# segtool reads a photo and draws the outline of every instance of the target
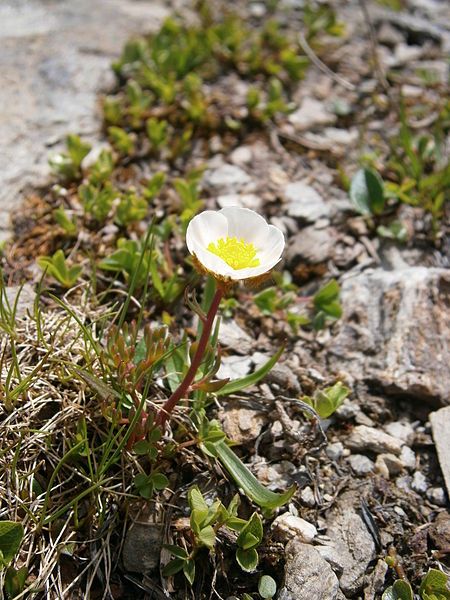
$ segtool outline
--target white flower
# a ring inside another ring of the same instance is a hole
[[[187,229],[186,238],[187,247],[205,269],[212,274],[220,278],[235,280],[239,280],[257,277],[271,270],[280,260],[285,244],[284,236],[280,229],[267,223],[263,217],[251,210],[244,208],[232,206],[218,211],[207,210],[194,217],[190,222]]]

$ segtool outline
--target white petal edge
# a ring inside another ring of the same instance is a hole
[[[186,233],[186,243],[190,252],[197,254],[196,249],[200,247],[206,249],[210,242],[215,242],[220,238],[228,236],[228,220],[218,211],[214,211],[208,210],[197,215],[189,222]]]
[[[253,243],[260,251],[264,246],[264,241],[268,232],[268,224],[262,216],[250,209],[235,206],[231,206],[220,209],[219,214],[225,216],[228,222],[228,236],[242,239],[248,243]]]

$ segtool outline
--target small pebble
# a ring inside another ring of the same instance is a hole
[[[428,483],[424,475],[420,471],[416,471],[413,476],[411,486],[413,490],[419,493],[424,493],[427,491],[428,487]]]
[[[326,449],[326,453],[329,458],[334,461],[337,461],[343,454],[344,448],[342,443],[340,442],[336,442],[328,445]]]
[[[409,443],[413,439],[414,435],[414,430],[411,424],[407,422],[399,422],[390,423],[384,427],[384,430],[390,435],[405,442],[405,443]]]
[[[377,470],[379,467],[381,475],[383,470],[384,473],[384,468],[387,470],[388,476],[395,476],[401,473],[404,467],[403,463],[400,458],[388,453],[389,454],[380,454],[377,458],[376,462]]]
[[[429,501],[439,506],[446,506],[447,501],[444,489],[441,487],[433,487],[428,489],[426,492],[426,496]]]
[[[357,454],[349,456],[348,461],[352,469],[356,475],[362,476],[372,472],[374,468],[374,462],[367,457],[363,455]]]
[[[416,458],[415,454],[412,449],[408,446],[403,446],[400,455],[400,459],[405,467],[410,470],[415,469],[416,463]]]
[[[301,518],[288,513],[284,513],[276,518],[272,523],[272,527],[275,537],[281,541],[287,541],[294,538],[305,543],[311,543],[318,533],[315,526],[307,521]]]
[[[304,504],[309,507],[314,507],[316,503],[314,493],[311,487],[308,486],[306,487],[300,491],[300,498],[303,504]]]
[[[396,486],[400,489],[408,492],[411,491],[411,487],[412,477],[408,475],[403,475],[405,476],[401,476],[396,479]]]

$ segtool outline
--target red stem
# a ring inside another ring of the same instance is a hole
[[[203,329],[198,344],[197,349],[193,358],[190,366],[183,380],[178,387],[168,399],[160,410],[157,417],[157,425],[163,426],[180,399],[186,396],[195,378],[195,376],[202,361],[211,333],[215,317],[217,313],[223,294],[223,290],[218,287],[215,294],[203,325]]]

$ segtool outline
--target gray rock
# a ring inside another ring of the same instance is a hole
[[[228,378],[233,379],[242,377],[246,375],[250,372],[252,362],[251,357],[247,356],[245,357],[233,355],[234,356],[225,356],[221,358],[221,365],[217,373],[217,378],[222,379]]]
[[[446,485],[448,494],[450,495],[450,446],[449,442],[450,438],[450,407],[446,407],[430,414],[430,419],[433,437],[436,447],[440,466]]]
[[[310,222],[313,222],[320,218],[329,216],[330,209],[315,189],[302,181],[288,183],[284,190],[284,196],[287,202],[287,212],[289,216],[300,218]]]
[[[299,131],[307,130],[314,126],[320,125],[333,124],[336,120],[336,115],[327,110],[324,103],[311,97],[306,97],[303,100],[299,108],[289,115],[289,122]]]
[[[401,452],[402,442],[383,432],[375,428],[362,425],[358,425],[353,430],[345,442],[346,446],[353,450],[360,451],[367,450],[376,453],[391,453],[398,456]]]
[[[374,462],[367,457],[359,454],[355,454],[348,457],[348,461],[352,469],[356,475],[362,476],[372,472],[374,468]]]
[[[215,189],[225,192],[234,192],[238,191],[251,182],[251,178],[243,169],[238,166],[229,164],[224,164],[217,168],[207,172],[205,176],[205,183]]]
[[[253,152],[251,146],[244,145],[238,147],[230,153],[230,159],[232,163],[238,166],[247,164],[252,162],[253,158]]]
[[[331,460],[336,461],[342,456],[344,449],[343,444],[340,442],[336,442],[334,443],[329,444],[326,448],[326,453],[327,455]]]
[[[91,138],[99,133],[103,125],[98,116],[98,93],[112,84],[111,62],[120,54],[124,42],[131,36],[156,28],[169,13],[170,7],[164,1],[142,2],[135,0],[112,1],[108,0],[76,0],[61,0],[50,4],[44,0],[23,1],[4,0],[0,3],[1,43],[0,67],[3,79],[7,84],[0,87],[0,104],[2,111],[0,126],[0,163],[2,167],[2,185],[0,191],[0,240],[9,237],[10,214],[21,202],[29,187],[47,183],[49,172],[47,161],[49,144],[55,152],[61,147],[68,132],[75,132]]]
[[[447,502],[445,491],[442,487],[435,487],[429,488],[426,492],[426,496],[429,501],[439,506],[446,506]]]
[[[320,229],[311,226],[303,229],[291,238],[286,254],[287,261],[294,269],[300,263],[306,262],[312,264],[317,264],[325,262],[332,256],[333,247],[335,242],[333,232],[330,228]]]
[[[122,557],[125,569],[132,572],[145,573],[155,568],[159,565],[161,548],[163,535],[163,527],[159,524],[144,522],[135,522],[130,527],[126,534],[124,542]]]
[[[418,493],[422,494],[426,492],[429,486],[426,477],[420,471],[416,471],[413,476],[411,484],[412,489]]]
[[[345,595],[353,596],[360,590],[364,582],[364,576],[370,563],[376,556],[374,541],[362,519],[353,507],[353,503],[356,499],[351,491],[342,495],[337,504],[327,519],[328,526],[327,531],[327,537],[331,540],[328,545],[317,548],[321,555],[334,565],[340,573],[339,580],[340,586]]]
[[[295,600],[304,599],[337,600],[339,591],[339,582],[328,563],[323,559],[314,547],[310,545],[292,541],[286,546],[286,560],[284,582],[278,596],[278,600]]]
[[[225,319],[220,323],[219,337],[219,341],[222,346],[231,348],[237,353],[247,355],[250,353],[253,347],[254,341],[247,332],[240,327],[234,319]]]
[[[402,448],[400,455],[400,459],[403,463],[404,467],[410,470],[414,470],[416,466],[416,456],[414,452],[410,447],[405,445]]]
[[[15,306],[15,314],[16,318],[24,317],[26,313],[32,311],[36,295],[34,289],[30,284],[27,283],[22,286],[12,286],[6,287],[3,289],[12,312]]]
[[[304,488],[298,493],[303,504],[311,508],[315,506],[316,505],[316,501],[314,493],[311,487],[308,486]]]
[[[341,291],[341,300],[344,311],[340,324],[340,331],[329,343],[330,367],[346,371],[356,379],[369,381],[383,387],[385,391],[396,394],[403,393],[434,404],[448,404],[450,400],[450,370],[446,367],[450,362],[450,322],[448,315],[450,304],[450,272],[444,269],[419,267],[413,267],[394,271],[385,271],[381,269],[361,273],[344,281]]]
[[[414,430],[412,426],[409,422],[403,421],[399,421],[395,422],[388,423],[383,429],[390,435],[401,440],[406,443],[410,443],[414,437]]]
[[[309,543],[317,536],[317,530],[314,525],[303,519],[290,513],[283,513],[274,520],[271,526],[275,539],[286,542],[292,539],[295,539],[300,542]]]

